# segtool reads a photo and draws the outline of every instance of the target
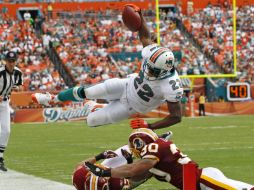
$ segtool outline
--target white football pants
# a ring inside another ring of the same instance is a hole
[[[3,101],[1,102],[0,103],[0,130],[0,157],[3,157],[3,153],[8,143],[9,138],[10,134],[10,112],[9,101]]]
[[[121,147],[114,151],[118,156],[113,158],[105,159],[101,164],[106,167],[110,168],[114,168],[127,164],[127,161],[123,155],[122,156],[121,149],[123,149],[129,152],[130,153],[131,153],[129,149],[129,146],[127,145],[125,145]]]
[[[211,167],[206,167],[208,168],[203,168],[200,180],[200,184],[201,190],[219,190],[223,189],[232,190],[249,190],[254,187],[254,186],[246,183],[235,180],[230,179],[225,176],[219,169]]]
[[[125,79],[113,78],[114,79],[109,79],[104,82],[91,87],[85,89],[85,94],[88,99],[104,99],[109,101],[109,104],[103,108],[89,114],[87,118],[87,125],[92,127],[95,126],[103,125],[113,123],[115,123],[125,119],[127,119],[133,114],[137,112],[131,108],[128,103],[127,100],[124,95],[126,93],[126,89],[129,78]]]

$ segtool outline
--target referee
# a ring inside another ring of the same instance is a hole
[[[1,128],[0,137],[0,171],[7,171],[7,169],[4,164],[4,162],[3,155],[8,143],[8,141],[10,134],[10,114],[9,99],[12,89],[23,84],[22,73],[15,65],[18,57],[16,53],[11,51],[8,51],[5,57],[5,61],[6,65],[0,66],[0,124]]]

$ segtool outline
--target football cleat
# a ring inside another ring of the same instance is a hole
[[[31,97],[33,101],[34,102],[38,104],[45,105],[45,106],[49,106],[53,104],[54,104],[54,100],[55,96],[50,94],[51,93],[48,92],[44,93],[35,93],[31,95]]]
[[[7,168],[5,166],[3,161],[0,161],[0,171],[2,171],[6,172],[7,170]]]

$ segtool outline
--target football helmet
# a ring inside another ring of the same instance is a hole
[[[72,182],[74,186],[75,186],[77,190],[84,190],[85,188],[85,184],[89,171],[85,166],[81,165],[77,167],[73,173],[72,178]]]
[[[152,48],[152,51],[150,51],[148,57],[147,55],[143,62],[142,68],[144,75],[144,77],[148,80],[158,80],[166,78],[172,75],[172,73],[174,69],[177,65],[177,62],[175,62],[174,54],[173,53],[170,49],[159,46],[155,46],[157,47]]]
[[[75,169],[75,170],[72,177],[72,182],[74,186],[75,186],[77,190],[109,190],[108,180],[107,178],[99,177],[94,175],[83,165],[79,166]]]
[[[83,190],[109,190],[108,178],[95,176],[94,174],[90,173],[89,173],[86,179],[85,184],[85,189]]]
[[[131,151],[134,156],[140,158],[140,154],[142,150],[145,146],[146,145],[155,141],[159,138],[157,134],[150,129],[146,128],[140,128],[133,130],[129,137],[129,147]]]

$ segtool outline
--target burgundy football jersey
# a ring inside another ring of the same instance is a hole
[[[195,164],[196,166],[197,181],[199,181],[199,178],[201,174],[201,170],[199,169],[197,164],[193,161],[186,155],[183,154],[176,146],[172,141],[167,141],[163,139],[159,139],[152,143],[151,143],[145,146],[142,150],[141,155],[142,159],[156,159],[158,162],[155,166],[154,168],[150,169],[150,172],[153,173],[156,178],[161,181],[165,181],[170,183],[176,187],[180,189],[183,189],[183,165],[191,162]]]
[[[116,190],[129,189],[130,187],[130,183],[128,179],[112,178],[113,177],[109,178],[109,189],[112,190]]]

